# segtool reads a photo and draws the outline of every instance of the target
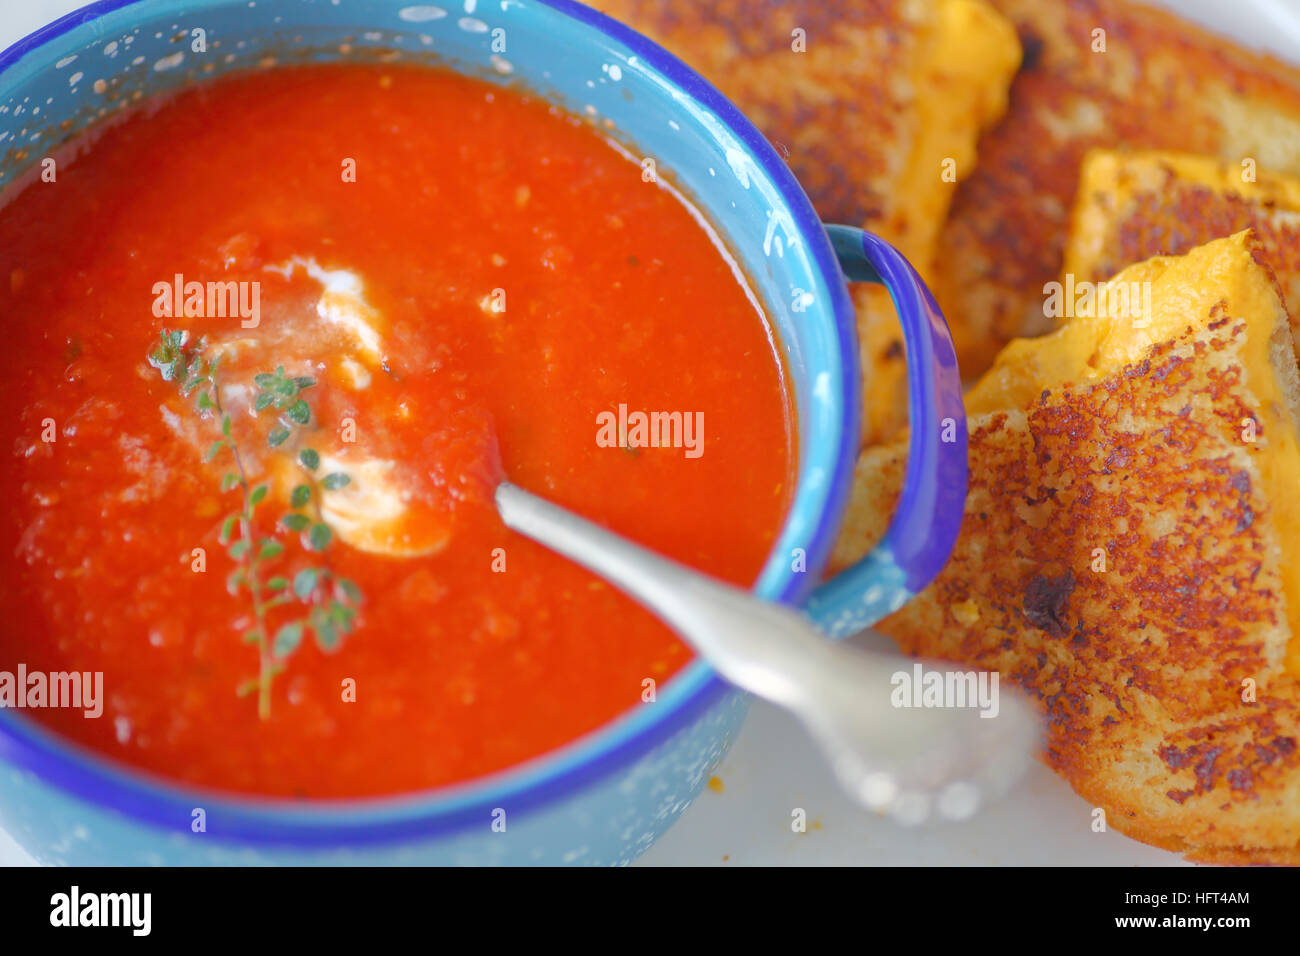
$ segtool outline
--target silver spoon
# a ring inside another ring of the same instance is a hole
[[[1037,719],[1027,702],[1010,693],[999,693],[996,717],[985,718],[974,708],[900,708],[890,703],[895,674],[912,672],[914,661],[899,655],[876,654],[828,641],[798,612],[664,558],[538,496],[503,481],[494,495],[503,523],[605,578],[658,615],[732,684],[793,712],[820,746],[844,789],[860,804],[910,825],[934,818],[964,819],[1018,780],[1037,747]]]

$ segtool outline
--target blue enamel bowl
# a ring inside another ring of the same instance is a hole
[[[636,158],[653,157],[664,187],[679,190],[701,213],[741,265],[775,328],[790,380],[798,428],[797,484],[787,519],[753,590],[766,598],[803,606],[832,639],[850,633],[901,606],[939,571],[956,539],[966,488],[966,434],[956,362],[944,320],[912,268],[888,244],[856,229],[823,225],[783,161],[737,109],[683,63],[630,29],[570,0],[442,0],[436,5],[383,0],[104,0],[63,18],[0,54],[0,189],[12,182],[53,147],[89,124],[150,95],[273,64],[385,58],[436,65],[532,91],[596,123]],[[0,825],[41,861],[78,864],[418,863],[483,864],[627,863],[646,850],[690,804],[735,737],[750,701],[696,660],[662,687],[657,698],[556,751],[504,772],[451,787],[390,798],[344,801],[259,800],[188,788],[106,760],[43,729],[18,711],[0,710]],[[848,493],[857,447],[861,395],[854,318],[845,280],[884,282],[904,325],[910,382],[911,453],[905,487],[888,536],[864,561],[828,583],[820,581]]]

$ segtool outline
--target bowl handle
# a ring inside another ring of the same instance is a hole
[[[967,429],[959,371],[950,332],[932,294],[906,259],[893,247],[875,235],[856,228],[828,224],[826,229],[847,280],[883,283],[890,293],[904,332],[908,378],[910,438],[908,463],[900,500],[885,537],[858,562],[812,592],[804,608],[818,626],[832,638],[843,638],[897,610],[936,576],[948,560],[960,529],[967,489]]]

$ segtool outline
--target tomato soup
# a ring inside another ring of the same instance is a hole
[[[586,572],[502,527],[491,500],[501,475],[672,556],[733,582],[752,583],[773,543],[792,494],[792,414],[771,329],[739,270],[698,213],[599,129],[537,98],[429,68],[354,66],[295,67],[230,77],[136,109],[54,157],[56,175],[30,179],[0,206],[0,422],[4,510],[0,520],[1,702],[114,759],[196,785],[275,796],[340,797],[412,791],[499,770],[554,748],[649,700],[691,655],[651,614]],[[51,674],[102,673],[101,715],[55,703]]]

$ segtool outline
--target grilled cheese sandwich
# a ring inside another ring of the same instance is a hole
[[[1283,303],[1247,232],[1196,248],[1183,258],[1157,258],[1126,270],[1115,280],[1152,283],[1149,314],[1075,318],[1054,334],[1010,345],[969,395],[971,483],[963,528],[949,566],[922,594],[878,626],[908,652],[998,671],[1038,697],[1048,722],[1047,761],[1124,833],[1205,861],[1300,862],[1300,689],[1297,647],[1300,630],[1300,573],[1285,551],[1296,540],[1300,474],[1300,381]],[[883,535],[900,490],[907,447],[901,440],[863,454],[849,516],[834,554],[837,567],[849,564]]]

